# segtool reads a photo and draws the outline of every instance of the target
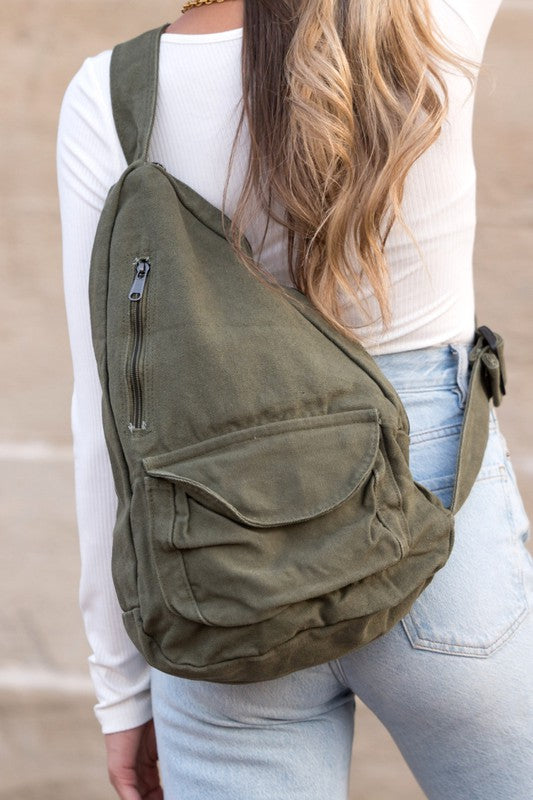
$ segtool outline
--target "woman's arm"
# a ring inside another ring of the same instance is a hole
[[[111,575],[111,547],[117,500],[101,419],[101,391],[92,344],[88,296],[88,281],[91,251],[98,220],[109,189],[118,178],[126,165],[116,134],[111,112],[108,83],[110,50],[86,60],[67,88],[61,108],[57,145],[57,170],[62,229],[64,289],[74,378],[71,413],[74,454],[77,516],[81,555],[80,604],[86,633],[92,652],[89,658],[89,666],[98,701],[93,710],[105,734],[138,727],[151,718],[149,667],[126,634]]]

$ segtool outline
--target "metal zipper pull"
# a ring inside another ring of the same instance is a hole
[[[135,265],[136,267],[136,274],[128,296],[131,301],[139,301],[142,297],[148,272],[150,271],[150,262],[146,259],[138,259]]]

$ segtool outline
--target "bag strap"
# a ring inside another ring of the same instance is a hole
[[[110,79],[111,99],[115,126],[128,165],[137,160],[147,160],[148,150],[155,115],[158,83],[160,36],[170,23],[166,23],[160,27],[146,32],[113,48],[110,66]]]
[[[112,53],[110,72],[112,106],[117,133],[128,164],[136,160],[146,160],[156,109],[159,60],[160,37],[169,23],[144,33],[133,39],[115,46]],[[503,339],[486,326],[476,327],[473,347],[469,353],[470,375],[456,467],[455,481],[450,509],[454,514],[460,509],[470,492],[480,469],[488,438],[489,414],[489,402],[491,397],[495,406],[500,405],[505,389],[506,376],[503,352]]]
[[[489,416],[489,402],[492,397],[494,406],[499,406],[506,391],[506,373],[504,357],[504,346],[502,337],[486,326],[476,328],[474,343],[469,355],[469,361],[471,368],[456,468],[455,482],[450,510],[455,514],[467,499],[481,466],[488,438]]]

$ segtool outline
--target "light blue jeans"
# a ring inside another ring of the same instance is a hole
[[[152,669],[153,708],[165,800],[346,800],[354,724],[355,696],[359,696],[386,726],[429,800],[530,800],[533,796],[533,561],[525,546],[529,527],[504,439],[492,410],[488,445],[479,477],[467,501],[457,515],[454,549],[447,563],[415,603],[410,613],[387,634],[342,658],[271,681],[242,685],[227,685],[181,679]],[[411,467],[414,477],[450,504],[458,442],[468,379],[468,345],[451,345],[377,357],[378,363],[401,396],[411,422]]]

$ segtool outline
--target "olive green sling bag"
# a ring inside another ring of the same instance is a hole
[[[412,478],[409,469],[409,425],[400,398],[366,350],[334,330],[296,289],[280,291],[263,284],[238,261],[224,235],[220,210],[147,157],[156,101],[160,28],[114,48],[111,66],[112,101],[117,131],[129,166],[109,192],[95,238],[89,288],[93,342],[103,394],[103,422],[118,498],[112,557],[113,578],[128,634],[149,663],[162,671],[189,678],[231,683],[266,680],[335,658],[380,636],[401,619],[448,558],[453,543],[454,517],[475,482],[487,441],[490,396],[498,405],[505,390],[502,338],[480,327],[470,356],[471,376],[451,511]]]

